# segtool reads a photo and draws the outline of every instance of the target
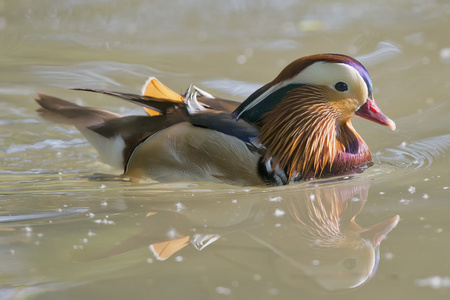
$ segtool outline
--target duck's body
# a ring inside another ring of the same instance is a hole
[[[241,103],[216,98],[193,86],[183,96],[173,92],[154,78],[148,80],[143,89],[143,96],[96,90],[88,90],[112,95],[139,104],[147,110],[149,116],[131,116],[123,117],[106,111],[79,106],[51,96],[41,95],[37,100],[45,117],[75,125],[97,149],[107,163],[124,169],[124,176],[136,178],[149,178],[160,181],[210,181],[244,185],[256,185],[265,184],[280,185],[304,179],[309,179],[351,172],[371,164],[371,155],[367,146],[351,125],[350,117],[358,115],[395,129],[395,124],[380,111],[373,100],[370,78],[363,66],[352,58],[343,55],[327,54],[300,58],[289,65],[272,81],[258,90]]]

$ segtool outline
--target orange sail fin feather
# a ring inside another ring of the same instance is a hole
[[[173,91],[163,84],[157,79],[154,77],[150,77],[146,82],[142,88],[142,95],[155,98],[167,99],[169,101],[178,102],[180,103],[184,101],[184,97],[181,95]],[[145,111],[151,116],[160,115],[163,114],[159,112],[146,107],[144,107]]]
[[[40,94],[36,100],[41,107],[40,112],[46,119],[73,125],[89,140],[109,164],[124,168],[123,176],[136,179],[149,178],[162,182],[175,181],[208,181],[240,185],[284,185],[297,181],[358,172],[372,165],[370,152],[368,147],[352,126],[351,117],[358,116],[395,130],[395,123],[382,113],[375,103],[371,79],[363,65],[353,58],[337,54],[319,54],[300,58],[291,63],[273,80],[256,91],[241,103],[235,101],[217,98],[192,84],[183,96],[175,92],[153,77],[149,78],[143,87],[141,95],[95,89],[76,89],[114,96],[143,107],[148,115],[142,116],[122,116],[102,110],[76,105],[64,100]]]

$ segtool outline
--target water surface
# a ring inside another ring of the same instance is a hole
[[[450,246],[450,178],[449,174],[450,114],[450,5],[445,1],[240,1],[208,2],[196,0],[182,1],[106,1],[2,0],[0,4],[0,222],[0,299],[78,299],[82,298],[185,299],[365,299],[448,299],[450,288],[450,262],[447,250]],[[94,150],[75,128],[46,122],[38,117],[33,97],[40,92],[125,114],[141,113],[139,108],[110,97],[66,90],[70,87],[98,88],[137,93],[148,76],[155,76],[180,93],[192,83],[218,96],[241,100],[262,84],[273,79],[286,64],[301,56],[323,52],[345,53],[359,58],[371,73],[377,104],[398,124],[395,132],[362,119],[354,119],[354,126],[372,150],[375,165],[362,174],[325,181],[307,182],[285,187],[242,187],[192,182],[165,184],[150,182],[137,183],[97,178],[94,173],[120,174],[120,170],[113,169],[99,162]]]

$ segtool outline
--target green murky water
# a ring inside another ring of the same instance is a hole
[[[445,1],[164,1],[46,1],[2,1],[0,7],[0,299],[175,299],[368,299],[448,299],[450,292],[450,178],[448,157],[450,152],[450,5]],[[270,81],[287,63],[301,56],[323,52],[345,53],[359,58],[372,74],[376,103],[398,124],[395,132],[362,119],[354,120],[354,126],[373,151],[375,165],[363,174],[330,182],[311,182],[276,188],[245,188],[205,183],[141,183],[96,180],[94,173],[121,173],[99,162],[96,153],[75,129],[47,122],[39,118],[33,98],[38,91],[121,113],[134,113],[140,109],[113,98],[65,90],[69,87],[99,88],[137,93],[148,76],[155,76],[180,93],[192,82],[218,96],[241,100],[263,83]],[[391,228],[386,239],[378,243]]]

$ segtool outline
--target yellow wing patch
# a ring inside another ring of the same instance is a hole
[[[159,80],[154,77],[150,77],[146,82],[142,88],[142,95],[157,98],[167,99],[170,102],[184,102],[184,97],[170,89],[159,81]],[[162,114],[149,108],[144,107],[147,113],[151,116],[161,115]]]

